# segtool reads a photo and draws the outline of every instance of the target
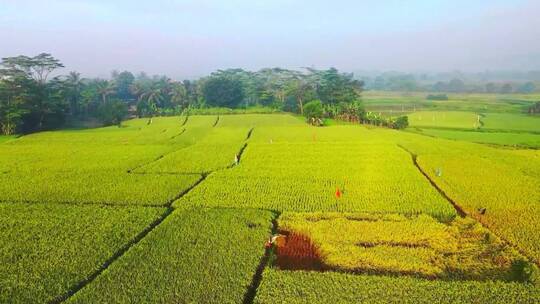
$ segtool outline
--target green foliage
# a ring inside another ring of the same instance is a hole
[[[407,128],[409,124],[407,116],[401,116],[396,118],[392,125],[393,128],[398,129],[403,129]]]
[[[210,106],[223,107],[229,107],[233,108],[239,105],[242,101],[244,97],[244,90],[240,81],[222,76],[215,77],[211,77],[204,82],[203,92],[206,103]]]
[[[224,209],[183,209],[174,211],[169,217],[142,241],[134,247],[116,262],[92,284],[83,289],[71,299],[69,303],[103,302],[101,303],[152,302],[233,303],[241,303],[255,271],[264,252],[264,242],[270,233],[272,213],[258,210]]]
[[[37,204],[1,203],[0,208],[0,231],[0,282],[0,302],[8,303],[50,302],[56,297],[68,292],[68,290],[100,268],[104,261],[110,257],[165,211],[161,208],[152,208],[130,207],[117,208],[98,206],[55,205]]]
[[[322,118],[324,113],[322,103],[320,100],[314,100],[309,102],[304,105],[304,115],[308,121],[319,120]]]
[[[540,101],[538,102],[537,102],[528,108],[527,110],[529,114],[540,114]]]
[[[112,100],[100,105],[98,109],[98,114],[100,119],[104,125],[116,125],[121,126],[122,122],[128,113],[128,107],[123,101],[119,100]]]
[[[444,100],[448,100],[448,98],[447,94],[430,94],[426,96],[427,101],[428,100],[440,100],[438,101]]]

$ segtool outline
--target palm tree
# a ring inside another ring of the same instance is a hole
[[[169,93],[171,99],[170,99],[173,104],[177,104],[184,108],[186,107],[188,102],[187,97],[187,91],[183,84],[175,82],[176,83],[172,83],[172,87],[170,92]]]
[[[141,96],[144,92],[145,91],[145,87],[143,83],[139,81],[135,82],[130,86],[130,91],[136,98],[139,102],[141,100]]]
[[[153,87],[146,90],[140,95],[139,100],[139,104],[146,108],[150,117],[148,124],[152,124],[152,118],[158,108],[158,104],[164,100],[164,95],[163,90],[159,85],[154,85]]]
[[[104,105],[107,101],[108,96],[114,93],[115,93],[116,89],[115,83],[112,81],[102,80],[98,80],[97,84],[96,85],[97,92],[101,97],[103,103]]]
[[[67,75],[65,83],[67,96],[70,104],[70,108],[71,114],[75,114],[79,112],[80,108],[81,99],[81,95],[83,88],[83,82],[80,76],[80,73],[72,71]]]

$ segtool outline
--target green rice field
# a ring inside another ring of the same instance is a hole
[[[531,148],[540,147],[538,117],[524,116],[498,96],[470,96],[475,108],[469,112],[455,107],[466,102],[453,95],[451,105],[419,110],[409,115],[410,128],[405,131],[352,124],[315,127],[290,114],[246,114],[155,117],[150,125],[146,119],[132,119],[117,127],[43,132],[14,138],[0,138],[0,303],[536,303],[540,301],[540,204],[540,151]],[[366,94],[366,105],[396,110],[401,103],[410,107],[416,96],[386,95],[376,102],[374,95]],[[498,110],[513,109],[509,114],[476,111],[485,107]]]

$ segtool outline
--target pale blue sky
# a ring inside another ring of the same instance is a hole
[[[196,77],[220,68],[239,67],[250,69],[278,66],[292,68],[307,66],[323,67],[334,66],[346,70],[394,70],[409,71],[428,70],[439,71],[454,70],[475,71],[489,69],[540,69],[540,1],[528,0],[385,1],[379,0],[349,1],[223,0],[176,1],[168,0],[141,1],[67,0],[46,1],[30,0],[0,0],[0,57],[49,52],[63,61],[68,70],[77,70],[88,76],[105,76],[113,69],[137,71],[144,70],[151,74],[167,74],[175,78]]]

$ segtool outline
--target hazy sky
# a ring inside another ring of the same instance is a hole
[[[77,70],[88,76],[106,76],[113,70],[146,71],[150,74],[166,74],[174,78],[188,78],[200,76],[219,68],[238,67],[249,69],[277,66],[291,68],[310,66],[322,68],[332,66],[345,70],[447,71],[452,70],[472,71],[514,69],[521,70],[540,69],[540,0],[474,0],[430,1],[338,0],[329,1],[311,0],[302,1],[270,0],[192,0],[188,1],[156,0],[143,1],[125,0],[0,0],[0,57],[47,52],[60,59],[66,66],[66,71]]]

